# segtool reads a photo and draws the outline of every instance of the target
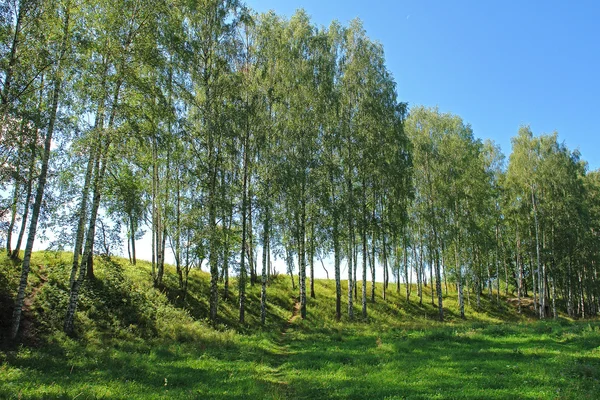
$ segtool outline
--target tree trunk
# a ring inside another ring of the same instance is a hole
[[[389,278],[389,272],[387,262],[387,248],[386,250],[387,245],[385,241],[385,232],[386,231],[382,232],[381,238],[383,249],[383,292],[382,294],[383,300],[387,300],[387,289]]]
[[[418,287],[419,305],[423,305],[423,280],[424,272],[423,251],[422,238],[420,234],[420,228],[419,230],[419,261],[418,270],[419,270],[417,275],[418,283],[417,281]]]
[[[366,206],[366,190],[364,178],[362,183],[363,195],[363,209],[362,244],[362,318],[365,319],[367,318],[367,259],[368,255],[367,250],[367,226],[366,215],[367,211]]]
[[[310,277],[310,298],[316,298],[314,287],[314,255],[315,251],[314,234],[315,234],[314,229],[314,222],[311,222],[311,228],[309,254]]]
[[[499,254],[498,256],[499,248],[499,228],[497,224],[496,227],[496,243],[495,254],[496,276],[496,284],[497,282],[496,289],[497,290],[496,297],[496,302],[499,306],[500,304],[500,279]]]
[[[13,197],[11,203],[11,218],[7,232],[6,253],[9,258],[12,254],[11,250],[12,234],[14,228],[16,220],[18,207],[19,194],[20,184],[20,160],[17,164],[17,172],[15,178],[13,193]],[[21,151],[20,150],[18,156],[21,156]]]
[[[333,235],[334,257],[334,269],[336,292],[336,321],[340,321],[341,317],[341,299],[342,293],[341,282],[340,259],[340,248],[338,228],[338,221],[337,214],[334,210],[333,223]]]
[[[351,215],[351,211],[349,211],[349,217],[348,226],[349,230],[348,247],[348,317],[351,321],[354,317],[353,294],[354,283],[353,280],[353,259],[354,247],[353,238],[354,234],[353,229],[353,223]]]
[[[86,246],[83,252],[83,258],[87,257],[86,264],[86,278],[90,280],[95,279],[93,264],[95,233],[97,216],[100,204],[102,189],[106,168],[108,151],[110,144],[108,137],[103,149],[99,150],[100,154],[97,155],[100,161],[100,169],[95,171],[95,178],[93,189],[91,214],[88,224],[88,230],[87,235],[92,237],[86,237]],[[89,242],[89,249],[87,247]]]
[[[12,252],[11,258],[15,260],[18,258],[23,237],[26,229],[29,212],[33,186],[34,177],[35,161],[35,157],[36,156],[32,155],[27,186],[27,190],[23,207],[23,212],[20,230],[18,235],[17,242]],[[37,142],[37,134],[35,140]]]
[[[46,136],[44,142],[44,151],[42,158],[41,169],[32,214],[32,219],[30,225],[23,262],[19,286],[13,312],[10,336],[11,340],[16,339],[19,330],[23,304],[25,299],[25,292],[27,285],[32,251],[36,233],[39,216],[43,200],[48,171],[52,140],[57,114],[62,84],[62,58],[66,52],[69,39],[69,24],[70,10],[68,6],[64,10],[64,22],[60,56],[56,66],[56,71],[54,79],[54,87],[52,93],[52,99],[48,126]]]
[[[436,245],[435,249],[436,257],[435,261],[436,285],[436,289],[438,301],[439,320],[442,321],[444,320],[443,306],[442,301],[442,288],[441,284],[440,265],[440,260],[439,249]],[[437,238],[437,233],[438,232],[434,231],[434,238]],[[433,292],[433,286],[432,289]]]
[[[537,208],[536,197],[532,185],[531,189],[531,193],[533,206],[533,210],[535,223],[536,245],[537,266],[538,272],[538,282],[540,282],[540,288],[544,289],[543,288],[543,283],[541,279],[541,264],[540,253],[539,230],[539,225],[538,221]],[[544,301],[542,298],[544,294],[542,289],[540,292],[540,306],[539,315],[542,320],[545,316]]]
[[[257,280],[256,263],[254,257],[254,242],[253,238],[252,197],[253,197],[250,184],[251,182],[251,176],[250,165],[248,165],[248,182],[247,213],[247,220],[248,218],[247,227],[247,240],[248,260],[250,276],[250,283],[253,287]],[[248,144],[250,139],[248,137]],[[248,164],[251,162],[248,160]]]
[[[522,296],[523,276],[523,268],[522,263],[520,259],[520,247],[519,230],[517,224],[516,235],[516,265],[518,272],[517,290],[518,296],[518,313],[520,314],[522,310],[521,309],[522,306],[521,301]]]
[[[488,259],[486,263],[487,277],[488,299],[491,303],[492,299],[492,284],[491,271],[491,267]]]
[[[136,256],[135,238],[137,229],[135,225],[134,218],[130,216],[130,220],[131,240],[131,251],[132,265],[134,265],[135,266],[137,261]]]
[[[551,279],[552,300],[553,315],[553,319],[557,319],[556,297],[556,290],[555,285],[554,278]]]
[[[269,211],[268,206],[265,209],[263,228],[263,240],[262,269],[261,292],[261,324],[264,325],[266,318],[266,295],[267,273],[267,261],[269,257],[268,249],[269,235]]]
[[[87,219],[87,205],[91,183],[92,175],[95,164],[99,161],[97,155],[99,151],[99,145],[98,138],[96,138],[92,148],[91,147],[86,169],[79,213],[79,218],[76,235],[73,257],[73,262],[70,277],[70,285],[71,289],[76,278],[77,271],[79,270],[79,258],[81,253],[84,240],[85,226]],[[100,135],[97,131],[95,135]]]
[[[455,256],[457,279],[457,287],[459,304],[460,316],[463,319],[465,319],[464,294],[463,296],[462,270],[460,254],[460,240],[457,234],[455,250]]]
[[[242,216],[242,237],[240,263],[240,274],[238,279],[239,289],[239,320],[240,324],[245,324],[246,280],[246,267],[245,263],[247,240],[247,233],[248,229],[247,225],[248,209],[248,189],[249,151],[248,152],[250,130],[246,129],[243,146],[243,161],[242,206],[241,210]],[[216,281],[214,285],[216,293]],[[215,311],[215,318],[216,316],[216,309]]]
[[[294,270],[293,257],[290,251],[286,245],[286,260],[288,272],[291,278],[292,286],[292,290],[294,291],[296,290],[294,278]]]
[[[89,274],[90,270],[88,264],[93,256],[93,246],[95,235],[96,219],[98,214],[98,210],[100,202],[101,187],[106,166],[107,161],[105,157],[107,152],[108,143],[104,151],[98,150],[101,154],[96,154],[95,159],[93,189],[94,189],[92,206],[86,239],[81,263],[77,280],[74,280],[71,286],[69,302],[64,324],[64,330],[67,335],[74,336],[74,319],[76,310],[78,305],[79,291],[85,277],[90,278]]]
[[[371,300],[374,304],[376,301],[375,295],[376,287],[376,275],[375,264],[376,242],[376,227],[374,224],[372,231],[371,255],[370,261],[371,279],[372,283],[371,290]],[[375,207],[373,207],[372,221],[375,221]]]
[[[416,271],[418,297],[420,298],[420,304],[422,304],[422,295],[420,281],[420,272],[418,262],[417,251],[417,247],[414,243],[412,247],[413,251],[413,262],[415,273]]]
[[[167,207],[169,200],[168,192],[169,193],[171,158],[170,147],[167,152],[166,163],[166,174],[163,185],[164,186],[163,199],[158,198],[158,208],[157,217],[158,221],[157,230],[157,247],[157,264],[156,287],[161,288],[164,275],[167,229]],[[157,188],[157,196],[160,191],[160,185]],[[157,185],[161,182],[157,179]],[[156,165],[157,171],[159,167]]]
[[[298,260],[299,258],[299,272],[300,304],[301,319],[306,319],[306,198],[305,200],[306,192],[305,181],[306,177],[304,177],[302,184],[301,214],[300,216],[299,249]]]
[[[224,292],[223,297],[226,301],[229,297],[229,264],[230,250],[229,239],[231,226],[232,216],[230,215],[226,215],[223,212],[224,229],[223,258],[222,274],[224,285]],[[231,208],[231,213],[233,212],[233,208]]]
[[[353,275],[354,293],[354,297],[357,301],[358,299],[358,286],[357,282],[358,282],[357,278],[358,262],[358,245],[356,241],[356,237],[352,238],[353,242],[353,254],[354,260],[353,264],[354,268]]]
[[[103,151],[99,146],[99,154],[96,156],[100,158],[101,164],[99,179],[98,184],[94,186],[92,210],[90,218],[88,233],[93,235],[90,243],[91,247],[87,253],[87,279],[95,279],[93,265],[94,261],[93,257],[94,251],[93,251],[95,236],[95,222],[97,217],[106,167],[108,153],[111,141],[110,137],[107,136]],[[108,128],[113,129],[122,82],[122,78],[119,78],[116,83],[112,100],[111,112],[109,117]],[[99,141],[101,144],[102,138],[100,135]],[[84,257],[86,252],[84,249]]]
[[[183,290],[183,273],[182,266],[181,243],[181,186],[180,165],[175,166],[177,170],[176,187],[175,222],[176,225],[174,243],[175,241],[174,250],[174,254],[177,274],[178,276],[178,285],[180,290]]]

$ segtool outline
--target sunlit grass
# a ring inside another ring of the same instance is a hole
[[[129,399],[194,398],[268,398],[507,399],[597,399],[600,392],[600,323],[596,321],[533,321],[506,304],[504,297],[499,305],[483,295],[481,313],[468,306],[466,322],[456,316],[457,300],[452,288],[444,300],[446,323],[437,322],[437,307],[432,305],[429,288],[425,288],[423,304],[419,304],[415,287],[408,303],[402,286],[399,294],[391,284],[385,302],[378,286],[376,303],[368,303],[368,321],[362,321],[357,303],[355,321],[348,321],[344,303],[342,321],[335,322],[335,286],[333,281],[318,280],[315,284],[317,299],[308,299],[308,319],[289,321],[297,294],[292,291],[289,276],[279,276],[270,283],[267,326],[260,327],[260,285],[249,287],[247,322],[243,327],[237,321],[236,281],[232,282],[230,298],[219,305],[220,320],[215,330],[205,319],[208,308],[208,273],[192,271],[187,299],[182,302],[172,267],[168,267],[163,290],[152,288],[149,263],[141,262],[134,268],[122,260],[96,262],[96,282],[85,284],[77,317],[77,339],[67,338],[60,330],[66,306],[70,255],[59,253],[35,253],[28,293],[38,287],[31,311],[37,318],[38,343],[0,351],[0,398],[19,399],[125,398]],[[14,296],[20,266],[3,259],[0,266],[0,292]]]

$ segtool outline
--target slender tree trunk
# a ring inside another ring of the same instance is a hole
[[[163,185],[164,189],[162,201],[160,197],[158,198],[157,227],[157,247],[157,262],[156,287],[162,287],[162,283],[164,275],[167,229],[167,217],[166,213],[168,201],[169,201],[168,197],[170,178],[170,163],[171,159],[170,148],[167,152],[166,165],[166,174]],[[160,179],[157,179],[157,196],[160,192]],[[158,165],[155,165],[158,172]]]
[[[99,181],[97,185],[94,185],[92,212],[90,216],[88,234],[92,234],[91,242],[90,243],[91,247],[87,253],[87,279],[95,279],[93,266],[94,262],[93,256],[95,251],[93,251],[95,236],[95,224],[100,203],[102,189],[106,168],[108,153],[111,142],[110,136],[108,136],[104,145],[104,150],[99,146],[99,153],[96,157],[100,158],[101,165],[99,173]],[[108,128],[113,129],[122,82],[122,78],[119,78],[116,83],[112,100],[112,105],[108,123]],[[100,136],[99,143],[102,143],[102,136]],[[84,248],[84,257],[86,252]]]
[[[491,271],[491,267],[488,259],[486,263],[487,275],[487,281],[488,295],[488,299],[491,303],[492,299],[492,284]]]
[[[408,264],[408,249],[407,244],[406,237],[407,236],[403,235],[403,252],[404,272],[405,276],[406,296],[406,301],[409,302],[410,298],[410,293],[411,293],[409,273]]]
[[[556,297],[556,291],[554,278],[551,279],[552,300],[553,315],[553,319],[557,319]]]
[[[15,224],[17,215],[18,205],[20,186],[20,160],[17,165],[17,169],[13,191],[13,195],[11,203],[11,218],[8,229],[7,234],[6,250],[7,256],[11,256],[12,254],[11,250],[12,234]],[[20,148],[18,155],[20,158],[21,154]]]
[[[476,272],[475,276],[476,302],[476,306],[478,311],[482,310],[481,309],[481,267],[479,258],[479,254],[476,249],[474,245],[473,247],[473,251],[475,255]]]
[[[499,228],[497,224],[496,227],[496,242],[495,255],[496,277],[496,291],[497,289],[496,298],[496,302],[499,306],[500,304],[500,280],[499,253],[498,255],[499,249]]]
[[[247,236],[248,196],[248,190],[249,152],[248,148],[249,144],[249,129],[246,129],[243,147],[244,151],[243,156],[243,168],[242,207],[241,211],[242,215],[242,237],[240,263],[240,274],[238,279],[239,289],[239,320],[240,324],[245,324],[246,280],[246,256]],[[216,282],[215,284],[215,292],[216,290]]]
[[[73,256],[73,261],[70,279],[70,288],[75,281],[77,272],[79,269],[79,258],[82,253],[82,249],[84,244],[85,226],[88,216],[87,205],[92,182],[92,174],[99,169],[99,165],[100,141],[101,132],[104,128],[104,111],[106,96],[106,74],[108,70],[108,64],[105,62],[101,87],[102,94],[99,99],[94,126],[94,138],[88,158],[82,191],[80,207]]]
[[[348,225],[348,304],[348,318],[352,321],[354,317],[353,296],[353,290],[355,283],[353,280],[353,270],[355,271],[353,260],[354,252],[354,233],[353,226],[354,228],[353,215],[353,195],[352,172],[351,164],[352,162],[352,152],[350,139],[348,137],[347,144],[347,150],[348,156],[346,177],[347,181],[348,203],[347,201]],[[354,278],[356,275],[354,272]]]
[[[469,275],[467,274],[465,278],[465,286],[467,290],[467,303],[469,307],[471,307],[470,296],[470,288],[469,279]]]
[[[79,270],[79,258],[81,253],[84,240],[85,224],[87,220],[87,205],[93,172],[95,164],[99,161],[97,157],[99,143],[97,138],[95,141],[90,152],[86,169],[79,213],[79,218],[76,235],[73,257],[73,262],[70,277],[70,285],[71,289],[76,278],[77,271]],[[95,135],[99,135],[97,131]]]
[[[334,210],[333,223],[333,235],[334,257],[334,269],[336,292],[336,321],[339,321],[341,318],[341,301],[342,293],[341,282],[340,259],[340,248],[338,228],[338,221],[337,214]]]
[[[157,236],[158,231],[157,226],[158,222],[157,209],[158,177],[158,164],[157,145],[158,147],[156,136],[154,136],[152,140],[152,196],[151,205],[152,213],[151,229],[152,233],[151,254],[151,275],[153,280],[153,284],[156,288],[157,277],[156,273],[157,253],[157,242],[159,242],[159,238]]]
[[[354,293],[354,297],[357,301],[358,299],[358,281],[357,277],[358,263],[358,245],[356,241],[356,237],[352,237],[353,243],[353,251],[354,262],[353,264],[354,268],[353,275]]]
[[[131,242],[130,237],[131,235],[129,229],[127,232],[127,251],[129,263],[132,265],[131,248]]]
[[[416,273],[417,285],[417,293],[419,298],[422,299],[421,285],[420,282],[420,272],[418,262],[417,252],[417,248],[416,243],[412,245],[413,253],[413,261],[414,269]],[[422,304],[422,300],[420,300],[420,304]]]
[[[580,272],[578,274],[579,281],[580,299],[580,314],[582,319],[586,319],[585,300],[585,293],[583,280],[583,276],[586,276]]]
[[[419,263],[418,268],[419,270],[417,275],[418,283],[418,287],[419,305],[423,305],[423,280],[424,272],[423,251],[422,238],[420,234],[420,228],[419,231]]]
[[[265,207],[263,227],[263,241],[262,268],[261,291],[261,324],[264,325],[266,318],[266,302],[267,298],[266,296],[267,274],[267,261],[269,257],[268,247],[269,237],[269,207]]]
[[[64,13],[63,35],[59,60],[57,63],[52,94],[51,110],[50,109],[48,126],[44,143],[44,151],[42,157],[41,169],[32,213],[32,217],[29,230],[23,262],[19,286],[13,312],[10,336],[11,340],[16,339],[19,329],[30,267],[31,256],[36,233],[39,216],[43,200],[47,176],[53,136],[62,85],[62,70],[63,66],[62,59],[67,50],[70,29],[69,24],[70,8],[68,3]]]
[[[178,285],[180,290],[183,290],[183,273],[182,266],[181,243],[181,170],[180,163],[179,161],[176,167],[176,180],[175,219],[175,236],[174,240],[175,244],[174,249],[174,254],[177,274],[178,276]]]
[[[436,289],[438,301],[439,320],[442,321],[444,320],[443,306],[442,301],[442,289],[441,285],[440,266],[440,260],[439,249],[436,245],[435,249],[436,257],[435,263],[436,261]],[[437,232],[434,231],[434,238],[438,237],[437,236]]]
[[[367,256],[368,258],[367,249],[366,221],[366,194],[365,196],[366,189],[364,186],[364,180],[363,183],[363,216],[362,239],[362,318],[365,319],[367,318]]]
[[[302,191],[301,208],[300,223],[299,252],[298,256],[299,262],[299,273],[300,303],[301,319],[306,319],[306,198],[305,200],[306,192],[306,176],[304,176],[302,183]]]
[[[532,185],[531,190],[532,201],[533,207],[534,219],[535,223],[536,243],[537,268],[538,270],[538,282],[540,282],[540,288],[544,289],[543,288],[543,284],[541,278],[541,265],[540,252],[539,231],[539,227],[537,211],[537,206],[536,197]],[[542,298],[544,294],[542,289],[540,292],[540,307],[539,316],[542,320],[545,317],[544,302]],[[534,290],[534,298],[535,296],[535,288]]]
[[[32,155],[27,185],[27,189],[25,199],[23,206],[23,212],[20,230],[19,233],[16,244],[12,252],[11,258],[15,260],[18,258],[22,241],[27,225],[30,207],[31,198],[32,194],[34,177],[35,165],[35,157],[36,156]],[[35,140],[37,142],[37,134]]]
[[[382,232],[382,244],[383,250],[382,248],[383,256],[383,269],[384,275],[383,279],[384,279],[382,292],[382,296],[383,300],[387,300],[387,289],[389,278],[388,262],[387,260],[386,237],[385,232],[386,231]]]
[[[538,296],[538,294],[537,290],[538,286],[536,283],[536,279],[537,271],[534,270],[534,257],[532,253],[530,253],[529,256],[529,262],[531,274],[532,286],[534,305],[533,309],[534,313],[538,313],[539,315],[538,303],[539,305],[537,294]]]
[[[269,254],[268,261],[267,259],[268,264],[267,269],[268,277],[270,278],[273,274],[274,271],[273,271],[271,263],[271,259],[270,254],[271,254],[270,249],[270,240],[267,244],[267,254]]]
[[[394,280],[396,289],[395,291],[398,295],[400,292],[400,279],[401,281],[399,269],[400,268],[399,264],[395,258],[394,260],[394,264],[391,268],[391,273]]]
[[[90,280],[95,279],[93,264],[94,246],[96,226],[97,216],[100,204],[102,189],[106,168],[108,152],[110,142],[107,137],[104,149],[99,150],[100,154],[97,155],[100,162],[99,170],[96,170],[94,176],[95,181],[93,186],[92,205],[90,217],[88,224],[88,230],[86,238],[86,247],[84,247],[83,255],[82,259],[87,257],[86,264],[86,278]],[[89,242],[89,248],[87,247]]]
[[[371,252],[370,263],[371,279],[372,283],[371,290],[371,300],[374,304],[376,301],[375,295],[376,287],[375,262],[375,234],[373,233],[372,245]]]
[[[523,270],[522,263],[520,259],[520,242],[518,225],[517,224],[516,235],[516,265],[518,272],[517,288],[518,298],[518,312],[520,315],[521,311],[522,306],[521,301],[522,296],[523,276]]]
[[[314,255],[315,251],[314,234],[315,236],[314,227],[314,222],[311,222],[311,228],[309,254],[310,277],[310,298],[316,298],[314,288]]]
[[[78,305],[79,291],[84,280],[87,274],[88,280],[90,270],[88,264],[93,255],[93,245],[95,236],[96,220],[100,201],[101,187],[107,162],[105,157],[107,152],[108,145],[104,151],[99,150],[100,154],[96,155],[95,168],[94,166],[93,197],[92,206],[83,254],[78,276],[71,286],[69,302],[64,324],[64,332],[70,336],[74,335],[74,319],[76,310]]]
[[[247,226],[247,242],[248,260],[250,276],[250,282],[251,286],[254,286],[257,280],[256,263],[254,257],[254,242],[253,237],[252,198],[253,196],[251,188],[251,172],[250,165],[248,165],[248,184],[247,210],[248,214],[247,219],[248,219]],[[248,144],[250,139],[248,137]],[[250,164],[250,161],[247,162]]]
[[[349,217],[349,228],[348,251],[348,316],[351,321],[354,317],[353,294],[354,283],[353,280],[353,259],[354,245],[352,237],[354,236],[352,219],[353,218]]]
[[[232,216],[223,213],[224,228],[223,259],[222,274],[224,285],[224,292],[223,297],[226,301],[229,297],[229,268],[230,246],[229,241],[231,224]],[[231,208],[231,213],[233,212],[233,208]]]
[[[430,240],[428,245],[429,249],[429,270],[430,274],[431,296],[431,303],[434,307],[435,305],[435,297],[434,284],[434,280],[433,276],[435,267],[435,259],[434,261],[435,254],[435,250],[432,245]]]
[[[574,316],[573,294],[572,285],[572,279],[571,260],[571,256],[569,256],[567,260],[567,312],[570,318]]]
[[[156,235],[155,222],[156,216],[155,211],[155,197],[153,193],[152,198],[152,202],[151,209],[152,207],[151,226],[151,275],[153,283],[155,286],[156,278]],[[154,192],[154,183],[152,191]]]
[[[504,245],[503,243],[503,247],[502,256],[504,269],[505,277],[505,296],[509,296],[509,282],[508,265],[506,257],[506,250]]]
[[[465,319],[464,298],[463,293],[462,272],[462,268],[460,254],[460,239],[457,234],[455,250],[455,256],[457,279],[457,287],[459,304],[460,316],[463,319]]]
[[[131,257],[132,265],[134,265],[135,266],[137,261],[136,256],[135,238],[137,229],[136,226],[134,219],[131,215],[130,217],[130,221],[131,239]]]
[[[294,270],[293,257],[289,249],[286,246],[286,261],[289,274],[291,279],[293,292],[294,291],[296,290],[294,278]]]

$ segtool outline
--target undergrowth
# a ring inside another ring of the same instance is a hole
[[[28,321],[19,344],[6,348],[6,334],[21,265],[4,258],[0,262],[0,311],[3,348],[0,352],[0,398],[141,398],[405,398],[418,399],[441,398],[473,399],[484,398],[597,398],[600,388],[600,324],[596,321],[573,321],[562,316],[558,321],[535,321],[527,310],[520,315],[507,299],[483,296],[480,310],[474,309],[474,298],[467,306],[467,320],[457,316],[457,298],[451,287],[444,299],[446,322],[437,322],[437,307],[431,303],[430,287],[425,288],[422,304],[414,291],[407,302],[403,285],[399,294],[391,285],[386,300],[381,299],[382,287],[378,284],[376,302],[368,302],[368,318],[363,320],[357,307],[354,320],[348,320],[345,305],[342,321],[335,321],[335,282],[320,279],[315,282],[316,299],[308,298],[307,319],[291,318],[297,296],[288,277],[278,276],[269,281],[266,325],[260,325],[260,284],[248,286],[246,325],[238,323],[237,283],[233,280],[228,298],[220,284],[219,321],[212,326],[206,318],[208,314],[209,274],[192,270],[186,298],[178,288],[174,268],[167,266],[163,288],[153,288],[149,263],[141,261],[134,267],[121,258],[96,258],[95,266],[96,279],[84,281],[77,314],[75,339],[61,333],[67,303],[71,256],[65,253],[35,252],[27,295],[31,302],[23,317]]]

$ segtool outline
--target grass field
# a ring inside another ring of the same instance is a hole
[[[287,277],[277,277],[268,288],[270,301],[267,327],[259,327],[259,287],[249,288],[248,324],[240,327],[236,322],[236,298],[232,297],[221,304],[221,324],[215,330],[206,323],[208,280],[206,273],[196,272],[191,276],[190,293],[185,304],[178,297],[172,271],[162,292],[152,289],[147,264],[131,267],[122,262],[97,261],[97,281],[85,284],[77,317],[78,339],[71,339],[59,332],[66,302],[69,258],[66,254],[37,253],[32,274],[24,344],[0,350],[0,399],[113,399],[268,398],[295,399],[330,398],[347,399],[596,399],[600,397],[600,323],[596,321],[533,321],[515,311],[503,297],[500,306],[485,299],[480,313],[467,307],[467,322],[455,317],[456,299],[452,292],[444,298],[449,321],[441,323],[435,321],[436,309],[427,296],[421,306],[413,293],[410,303],[393,291],[385,303],[379,296],[376,303],[369,303],[369,321],[334,321],[334,282],[316,281],[317,299],[309,299],[307,320],[296,317],[294,295]],[[3,301],[3,327],[18,276],[18,266],[5,259],[0,267],[0,294]]]

